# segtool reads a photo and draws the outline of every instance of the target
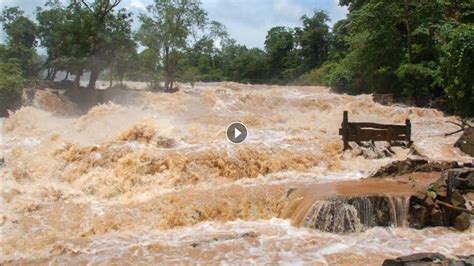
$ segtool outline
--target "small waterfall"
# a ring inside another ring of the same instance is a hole
[[[328,232],[335,232],[337,233],[351,231],[360,231],[361,226],[356,208],[340,199],[330,201],[318,201],[312,206],[304,222],[304,226],[307,227],[317,229]]]
[[[341,197],[320,201],[316,201],[309,210],[306,215],[303,223],[304,227],[317,229],[322,231],[338,233],[347,232],[355,232],[376,226],[386,226],[405,227],[407,223],[409,202],[409,198],[400,196],[363,196],[346,198]]]
[[[391,209],[390,207],[391,213],[391,220],[392,224],[396,227],[407,227],[408,218],[409,202],[409,197],[388,197],[390,203]]]

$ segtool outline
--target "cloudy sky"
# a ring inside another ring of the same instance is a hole
[[[338,0],[201,0],[203,4],[204,9],[208,12],[210,19],[218,21],[225,25],[231,37],[235,39],[240,43],[247,45],[249,47],[258,47],[262,49],[267,31],[272,27],[277,26],[288,26],[292,27],[300,25],[300,17],[306,14],[311,15],[314,10],[323,10],[327,11],[333,23],[345,17],[347,12],[346,8],[338,6]],[[6,6],[17,6],[26,11],[28,15],[34,17],[35,7],[44,5],[45,0],[0,0],[0,4],[2,9]],[[146,6],[151,4],[154,0],[122,0],[121,7],[124,7],[135,13],[145,12]],[[4,32],[0,38],[4,40]]]

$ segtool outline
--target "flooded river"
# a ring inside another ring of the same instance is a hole
[[[472,254],[474,249],[474,231],[457,232],[447,228],[408,229],[400,222],[398,227],[361,228],[355,232],[339,234],[304,227],[308,214],[315,211],[316,202],[335,196],[378,194],[404,197],[416,192],[417,188],[395,180],[385,179],[374,181],[363,179],[387,163],[412,156],[413,150],[394,146],[394,156],[383,158],[363,156],[359,149],[342,152],[342,142],[338,133],[344,109],[348,111],[350,120],[403,124],[406,118],[411,118],[414,144],[416,152],[433,160],[456,160],[468,163],[471,159],[452,146],[458,136],[443,137],[444,133],[454,131],[458,127],[445,122],[457,120],[433,109],[382,106],[373,102],[371,95],[352,96],[335,94],[323,87],[307,87],[248,85],[232,83],[213,83],[183,86],[179,92],[171,94],[138,91],[128,104],[107,103],[93,108],[83,115],[74,115],[71,107],[56,99],[54,94],[45,92],[38,95],[32,107],[24,107],[3,121],[0,146],[5,163],[0,170],[2,191],[1,204],[2,255],[0,263],[19,262],[74,264],[140,263],[274,263],[279,261],[289,263],[378,265],[385,259],[418,252],[439,252],[449,256]],[[235,146],[226,139],[226,126],[237,121],[244,123],[249,131],[249,138],[243,143]],[[419,177],[421,183],[435,180],[437,176],[424,175]],[[131,87],[140,90],[145,84],[129,83]]]

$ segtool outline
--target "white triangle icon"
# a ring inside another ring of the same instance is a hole
[[[234,133],[234,138],[237,139],[241,134],[241,133],[236,127]]]

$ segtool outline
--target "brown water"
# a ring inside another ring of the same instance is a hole
[[[351,120],[402,124],[407,117],[412,121],[414,145],[418,151],[431,159],[471,161],[453,146],[456,136],[446,138],[442,135],[457,128],[444,121],[454,121],[456,117],[447,117],[435,110],[417,108],[385,107],[373,102],[370,95],[352,96],[332,94],[324,87],[289,87],[244,85],[232,83],[199,84],[194,88],[184,86],[180,92],[173,94],[142,93],[137,106],[122,106],[111,103],[95,107],[83,116],[63,116],[73,108],[48,93],[39,94],[34,107],[24,107],[2,122],[1,148],[6,166],[0,169],[2,180],[1,262],[19,261],[73,263],[109,263],[122,261],[153,263],[166,262],[235,263],[310,262],[316,264],[379,264],[385,258],[423,251],[441,252],[447,255],[463,255],[474,253],[473,231],[459,233],[441,227],[417,231],[405,228],[373,228],[342,235],[298,227],[313,205],[329,195],[365,194],[372,189],[395,195],[408,195],[416,192],[405,183],[387,180],[343,183],[366,176],[388,162],[409,157],[409,149],[394,148],[396,154],[391,158],[367,160],[356,150],[343,153],[338,131],[344,110],[348,110]],[[249,129],[249,139],[242,145],[231,145],[225,138],[226,126],[235,121],[243,121]],[[140,89],[143,84],[130,83]]]

